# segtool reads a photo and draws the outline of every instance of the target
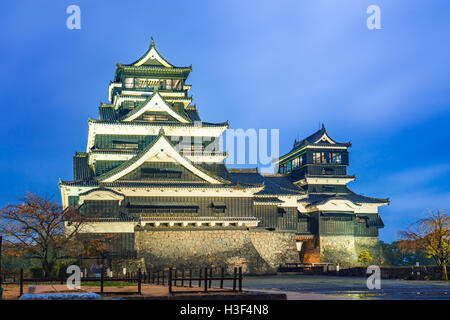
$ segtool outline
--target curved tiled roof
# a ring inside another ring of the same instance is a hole
[[[99,116],[100,120],[106,120],[113,121],[117,120],[117,116],[115,111],[113,107],[100,107],[99,110]]]
[[[77,152],[75,156],[73,158],[73,170],[74,180],[87,180],[91,179],[94,175],[93,171],[92,170],[89,166],[88,159],[88,155],[87,153]]]
[[[359,205],[359,204],[364,203],[389,203],[389,199],[381,199],[363,196],[355,193],[348,189],[348,193],[331,194],[321,193],[311,193],[307,195],[307,197],[297,200],[302,203],[309,203],[308,206],[315,205],[325,203],[330,200],[334,199],[347,200]]]
[[[101,120],[89,119],[89,122],[103,124],[119,125],[123,125],[134,126],[134,125],[141,126],[156,126],[161,127],[168,126],[172,126],[177,127],[175,126],[184,127],[194,127],[197,125],[194,123],[163,123],[141,122],[137,122],[115,121],[105,121]],[[227,122],[219,123],[201,122],[201,126],[204,127],[228,127],[228,120]]]
[[[258,172],[240,171],[233,171],[233,170],[229,173],[235,183],[244,183],[257,185],[264,184],[264,189],[255,194],[258,195],[299,195],[305,193],[295,185],[292,182],[287,176],[281,175],[274,175],[268,176],[262,175]]]
[[[304,139],[299,141],[295,141],[293,149],[289,152],[289,153],[302,147],[308,144],[312,144],[320,146],[349,146],[352,144],[348,142],[344,143],[340,143],[335,141],[329,137],[326,131],[325,127],[322,123],[322,125],[321,129],[320,129],[311,135]],[[321,142],[313,143],[316,141],[324,134],[327,134],[327,136],[333,141],[333,145],[328,142]]]
[[[101,182],[94,180],[84,181],[79,180],[75,181],[60,181],[60,185],[70,186],[85,187],[95,187],[100,186],[106,188],[182,188],[189,189],[193,188],[198,189],[213,189],[234,188],[239,187],[235,184],[214,184],[199,182],[179,182],[175,181],[171,182],[145,182],[127,181],[123,180],[111,182]],[[249,189],[255,188],[259,188],[262,186],[247,184],[240,184],[239,186]]]

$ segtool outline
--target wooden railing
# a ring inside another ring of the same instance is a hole
[[[100,277],[81,277],[80,282],[99,282],[99,294],[106,294],[110,293],[119,294],[142,294],[142,284],[152,284],[168,286],[169,294],[184,293],[215,292],[242,292],[242,284],[243,280],[242,267],[235,267],[232,275],[225,275],[225,270],[223,267],[219,269],[207,268],[199,268],[197,272],[193,270],[179,270],[171,268],[154,272],[146,273],[142,273],[140,267],[137,272],[127,273],[122,276],[112,277],[105,277],[105,269],[101,268]],[[20,286],[20,297],[24,292],[24,284],[29,283],[55,283],[64,284],[67,280],[67,275],[62,272],[59,278],[37,278],[25,278],[22,268],[17,279]],[[130,292],[105,292],[105,284],[109,282],[126,282],[137,283],[137,290]],[[230,281],[230,287],[225,287],[224,285],[226,281]],[[213,287],[213,282],[217,283]],[[192,288],[192,290],[186,289],[187,288]]]
[[[242,267],[234,268],[233,276],[225,276],[225,269],[220,267],[220,274],[214,272],[213,268],[200,268],[195,274],[192,269],[188,270],[181,269],[181,277],[179,273],[179,270],[171,268],[164,270],[150,273],[147,279],[145,275],[144,282],[160,285],[167,285],[169,290],[169,294],[184,293],[193,293],[218,291],[227,292],[225,291],[238,292],[242,292],[242,282],[243,278],[242,273]],[[225,288],[224,285],[225,281],[232,281],[232,288]],[[176,288],[192,288],[192,290],[176,290]],[[219,282],[217,286],[213,287],[213,281]]]
[[[114,292],[114,294],[141,294],[142,285],[143,279],[141,269],[139,268],[137,273],[132,274],[128,274],[124,277],[109,277],[105,279],[105,269],[101,268],[100,278],[96,277],[83,277],[79,280],[82,282],[100,282],[100,294],[107,294],[104,289],[105,285],[105,282],[137,282],[137,292]],[[23,288],[25,283],[55,283],[64,284],[67,279],[66,275],[63,272],[58,280],[58,278],[24,278],[23,269],[20,269],[19,282],[20,288],[20,292],[19,296],[23,296]]]

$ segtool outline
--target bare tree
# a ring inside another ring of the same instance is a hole
[[[429,257],[434,259],[437,265],[441,267],[441,280],[448,280],[447,270],[447,266],[449,258],[450,248],[450,217],[438,209],[437,212],[430,211],[428,217],[417,221],[404,231],[400,232],[401,239],[402,239],[399,245],[400,249],[405,252],[418,251],[422,251]]]
[[[61,257],[63,252],[73,251],[73,246],[77,243],[73,240],[83,226],[83,222],[82,217],[75,208],[70,207],[64,210],[55,202],[48,198],[28,192],[19,204],[10,204],[0,209],[0,233],[3,234],[5,240],[11,244],[10,248],[14,248],[14,254],[19,255],[29,254],[34,258],[39,258],[44,272],[44,276],[48,277],[57,259]],[[71,229],[65,230],[64,225],[66,221],[71,221]]]

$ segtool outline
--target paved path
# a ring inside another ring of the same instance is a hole
[[[301,300],[310,298],[315,300],[324,298],[329,299],[375,299],[398,300],[450,300],[450,281],[425,281],[393,280],[381,279],[381,290],[369,290],[367,287],[367,278],[355,277],[318,276],[312,275],[278,275],[276,276],[267,276],[245,277],[243,287],[248,290],[267,290],[286,293],[288,299]]]
[[[169,293],[168,286],[155,285],[151,284],[142,284],[141,291],[141,295],[137,294],[137,285],[112,287],[113,286],[104,286],[104,297],[113,298],[116,296],[128,298],[157,298],[172,297]],[[65,285],[56,284],[54,285],[34,285],[24,286],[24,293],[49,293],[92,292],[99,293],[101,287],[97,286],[83,286],[79,289],[70,289]],[[187,292],[195,290],[202,291],[203,288],[193,287],[181,287],[177,286],[172,289],[179,293],[175,297],[181,297],[184,295],[194,296],[200,298],[205,298],[213,296],[221,296],[224,300],[228,296],[232,296],[241,295],[245,299],[246,296],[254,294],[243,292],[244,293],[231,292],[226,289],[212,288],[208,293],[200,292],[195,293]],[[3,298],[6,300],[18,299],[20,291],[19,285],[5,285],[5,290]],[[272,294],[280,295],[280,292],[273,292]],[[266,294],[270,292],[265,292]]]

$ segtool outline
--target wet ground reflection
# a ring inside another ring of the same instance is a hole
[[[262,276],[248,277],[244,278],[244,287],[250,289],[273,290],[278,291],[302,293],[310,293],[327,295],[331,298],[359,299],[368,300],[376,299],[399,300],[450,300],[450,282],[438,281],[389,280],[385,279],[381,279],[381,289],[377,290],[368,290],[366,283],[367,278],[351,277],[344,277],[301,275],[281,275],[277,276]]]

